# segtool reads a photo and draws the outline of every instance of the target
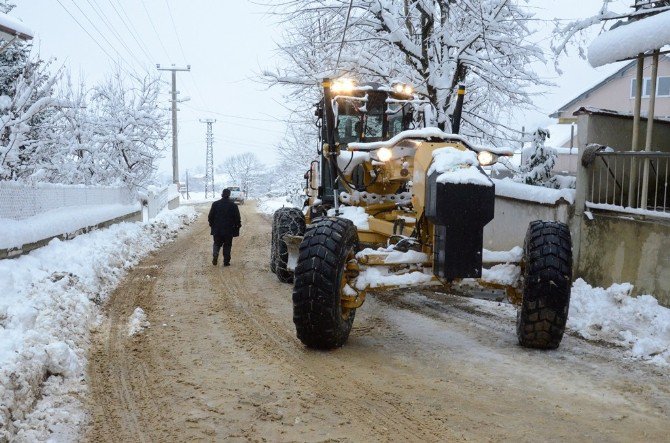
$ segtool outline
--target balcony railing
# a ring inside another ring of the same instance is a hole
[[[670,168],[670,153],[666,152],[632,151],[617,152],[609,150],[595,152],[595,157],[590,165],[589,188],[586,197],[586,204],[588,208],[611,210],[635,214],[657,216],[670,218],[670,189],[668,188]]]

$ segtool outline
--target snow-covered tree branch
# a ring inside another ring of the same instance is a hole
[[[290,27],[279,49],[287,64],[264,76],[269,84],[287,83],[292,85],[293,98],[318,97],[318,86],[322,77],[346,75],[362,80],[390,83],[395,80],[412,83],[420,95],[428,99],[435,110],[435,124],[450,129],[450,113],[455,105],[457,85],[465,84],[468,90],[465,107],[464,132],[476,137],[496,141],[509,138],[509,131],[488,121],[502,121],[507,116],[501,112],[510,107],[532,107],[529,87],[543,83],[529,67],[533,62],[543,60],[542,50],[529,42],[530,30],[526,23],[533,17],[516,0],[442,1],[408,0],[401,1],[381,0],[353,0],[339,65],[337,61],[350,0],[294,0],[281,3],[273,9]],[[488,105],[478,110],[470,109],[472,104],[482,102],[483,96]],[[487,122],[478,118],[485,114]]]

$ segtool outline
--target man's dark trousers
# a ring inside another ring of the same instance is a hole
[[[224,264],[229,264],[231,257],[231,250],[233,238],[232,236],[227,236],[213,235],[214,242],[213,247],[213,256],[217,258],[219,254],[219,250],[223,247],[223,254]]]

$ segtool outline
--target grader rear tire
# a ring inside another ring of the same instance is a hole
[[[570,232],[567,225],[557,222],[534,221],[529,225],[524,244],[524,275],[522,303],[517,313],[517,336],[521,346],[539,349],[557,349],[563,337],[568,314],[572,277],[572,246]]]
[[[348,261],[354,258],[358,248],[358,238],[357,229],[350,220],[333,217],[318,219],[309,227],[300,246],[300,256],[296,267],[293,297],[293,318],[298,338],[308,347],[318,349],[331,349],[340,347],[347,341],[355,316],[355,309],[342,308],[341,301],[345,266]]]
[[[277,219],[276,227],[275,252],[274,256],[276,275],[281,282],[288,283],[293,282],[294,272],[288,269],[287,265],[288,261],[288,248],[282,237],[286,235],[303,235],[305,232],[305,217],[299,208],[281,208],[275,212]]]

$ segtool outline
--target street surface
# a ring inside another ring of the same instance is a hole
[[[89,441],[395,441],[668,441],[670,430],[670,370],[638,362],[624,362],[619,349],[600,346],[567,334],[558,351],[544,352],[526,350],[517,346],[513,318],[496,313],[497,304],[427,291],[401,291],[371,296],[357,313],[349,343],[339,350],[324,352],[309,351],[297,340],[292,320],[291,285],[279,283],[269,269],[270,221],[255,212],[253,201],[240,208],[243,221],[242,235],[234,241],[232,267],[211,266],[211,239],[205,213],[175,240],[134,268],[112,296],[106,308],[107,320],[96,334],[89,359],[90,407],[93,422],[86,436]],[[128,337],[128,319],[137,306],[145,310],[151,326],[138,335]]]

